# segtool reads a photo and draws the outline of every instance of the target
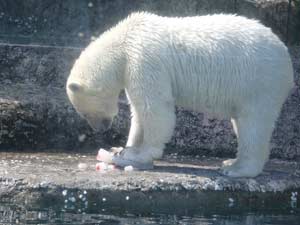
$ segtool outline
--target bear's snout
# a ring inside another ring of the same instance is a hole
[[[108,118],[104,118],[104,119],[95,120],[91,121],[88,121],[90,126],[91,126],[93,130],[97,132],[102,133],[106,131],[111,128],[112,123],[112,119]]]

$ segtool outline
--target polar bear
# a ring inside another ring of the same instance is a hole
[[[79,114],[86,119],[93,128],[102,131],[108,129],[118,111],[117,103],[120,91],[124,89],[130,104],[132,116],[128,141],[123,151],[117,157],[116,163],[122,166],[136,164],[143,168],[153,165],[153,160],[162,157],[164,145],[170,140],[175,124],[175,106],[179,106],[192,110],[209,113],[221,117],[231,119],[238,141],[238,151],[236,160],[225,161],[221,171],[231,177],[253,177],[261,173],[269,155],[269,143],[273,128],[282,106],[293,84],[293,71],[288,49],[271,30],[255,20],[235,15],[220,14],[190,17],[164,17],[144,12],[130,14],[131,15],[103,34],[86,48],[75,62],[67,82],[67,93],[71,102]]]

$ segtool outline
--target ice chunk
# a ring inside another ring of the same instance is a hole
[[[124,171],[129,172],[133,171],[134,170],[133,166],[129,165],[130,166],[125,166],[124,169]]]
[[[113,163],[112,162],[113,153],[111,152],[106,151],[106,150],[101,148],[98,152],[97,159],[99,161],[104,162],[109,164]]]
[[[102,172],[107,171],[108,170],[108,166],[107,163],[103,162],[99,162],[101,163],[97,163],[96,166],[96,170]]]
[[[79,163],[78,165],[78,169],[82,170],[86,170],[88,167],[89,166],[85,163]]]

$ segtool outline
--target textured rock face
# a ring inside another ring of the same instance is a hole
[[[8,42],[13,42],[20,41],[26,43],[42,43],[64,45],[74,45],[79,46],[87,44],[90,40],[90,36],[97,36],[132,12],[137,11],[149,11],[167,15],[191,15],[202,14],[210,12],[233,12],[233,0],[216,0],[212,1],[204,0],[186,0],[188,1],[174,0],[159,1],[157,0],[129,0],[125,1],[121,0],[104,1],[98,0],[47,0],[43,1],[33,0],[29,0],[25,2],[21,0],[12,1],[8,0],[0,1],[0,29],[2,34],[0,38]]]
[[[79,49],[70,49],[12,46],[0,46],[1,57],[0,64],[1,71],[0,76],[1,81],[0,88],[0,148],[20,150],[26,148],[42,150],[49,148],[80,149],[124,145],[126,140],[130,123],[129,119],[130,115],[128,106],[123,96],[120,100],[120,113],[114,124],[112,130],[103,135],[93,133],[85,121],[80,118],[69,103],[65,91],[65,83],[73,63],[80,53]],[[233,156],[236,150],[236,140],[229,121],[210,118],[204,114],[177,109],[177,125],[172,140],[167,147],[167,152],[177,152],[187,154],[193,154],[217,156]],[[296,86],[283,108],[282,113],[276,127],[272,140],[272,155],[281,158],[294,158],[300,156],[300,108],[300,101],[299,78],[300,66],[299,62],[300,54],[299,48],[291,48],[294,63]]]
[[[264,23],[272,28],[278,34],[285,39],[287,23],[288,0],[256,0],[252,1],[242,0],[166,0],[162,1],[156,0],[113,0],[109,1],[97,0],[45,0],[41,1],[37,0],[29,0],[25,1],[21,0],[2,0],[0,3],[0,40],[7,42],[38,43],[61,45],[83,46],[87,44],[92,36],[97,36],[110,27],[134,11],[148,11],[157,13],[161,15],[174,16],[184,16],[199,15],[211,13],[235,13],[260,19]],[[289,40],[293,42],[300,39],[299,28],[300,23],[296,8],[293,2],[290,20],[290,25]]]
[[[117,119],[116,126],[118,132],[114,132],[114,129],[105,135],[99,135],[92,133],[86,122],[79,118],[77,114],[69,103],[65,91],[65,83],[74,61],[81,52],[77,49],[9,46],[1,45],[0,60],[0,78],[1,82],[0,87],[0,149],[6,149],[43,148],[62,148],[66,149],[83,148],[87,145],[93,147],[101,145],[123,144],[124,140],[119,144],[120,138],[117,133],[121,132],[124,135],[129,123],[128,116],[128,109],[127,105],[121,104],[120,111],[120,120]],[[85,141],[79,142],[78,137],[83,134],[86,136]],[[127,115],[123,115],[126,108]]]

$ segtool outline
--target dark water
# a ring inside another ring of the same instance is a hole
[[[149,211],[135,214],[134,211],[126,212],[126,209],[115,206],[108,206],[104,208],[98,207],[97,206],[91,207],[87,205],[80,207],[74,207],[66,205],[63,207],[54,207],[50,206],[42,208],[36,208],[33,206],[24,206],[5,203],[0,203],[0,225],[25,224],[47,224],[55,225],[70,224],[74,225],[93,224],[102,224],[113,225],[122,224],[126,225],[137,224],[164,224],[169,225],[174,224],[211,225],[300,225],[300,215],[298,210],[298,212],[291,209],[280,212],[270,209],[266,211],[247,212],[243,212],[233,208],[232,212],[226,208],[223,213],[219,209],[218,214],[213,213],[208,213],[204,210],[201,210],[184,208],[179,212],[177,211],[172,214],[172,204],[169,207],[168,213],[157,213],[158,209],[153,212]]]

